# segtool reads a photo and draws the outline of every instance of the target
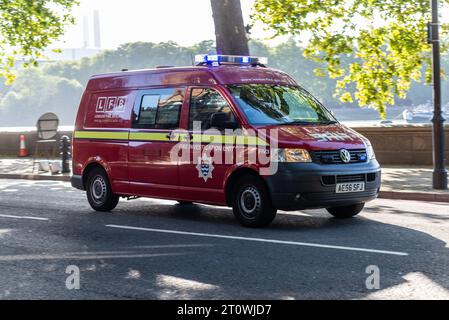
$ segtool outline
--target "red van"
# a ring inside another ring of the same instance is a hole
[[[268,68],[263,58],[214,55],[201,55],[197,57],[198,66],[121,72],[93,76],[89,81],[78,110],[73,138],[73,169],[72,186],[86,191],[89,203],[96,211],[109,211],[115,208],[120,198],[148,197],[175,200],[182,204],[201,203],[232,207],[236,217],[241,224],[248,227],[263,227],[272,222],[278,209],[290,211],[313,208],[326,208],[329,213],[338,218],[349,218],[360,213],[366,202],[376,198],[380,190],[381,172],[370,142],[361,135],[339,123],[322,104],[284,72]]]

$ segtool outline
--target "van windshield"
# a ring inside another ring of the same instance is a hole
[[[338,123],[333,116],[323,105],[309,93],[300,87],[274,85],[260,84],[250,84],[248,85],[231,85],[227,86],[232,95],[235,99],[251,124],[256,125],[291,124],[327,124]]]

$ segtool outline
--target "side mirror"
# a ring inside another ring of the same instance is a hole
[[[229,121],[229,115],[225,113],[221,112],[216,112],[218,113],[215,113],[211,116],[210,125],[211,128],[224,129],[235,129],[239,128],[239,126],[237,122],[233,121]]]

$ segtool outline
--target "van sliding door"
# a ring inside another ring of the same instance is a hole
[[[162,89],[140,90],[137,96],[132,117],[132,127],[129,138],[129,177],[132,193],[137,195],[166,198],[176,198],[179,189],[178,159],[171,159],[171,149],[179,143],[179,138],[174,131],[179,128],[180,116],[185,92],[185,88],[164,88]]]

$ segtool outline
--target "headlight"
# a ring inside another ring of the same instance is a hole
[[[301,163],[308,163],[312,162],[312,160],[308,151],[304,149],[279,149],[278,152],[278,161],[280,162]]]
[[[370,142],[365,142],[367,155],[368,160],[376,159],[374,150]]]

